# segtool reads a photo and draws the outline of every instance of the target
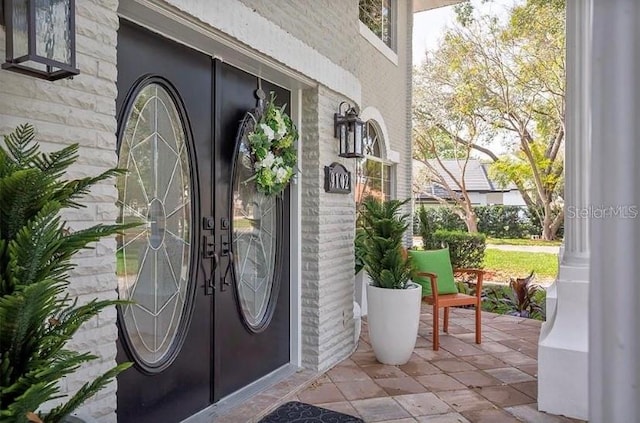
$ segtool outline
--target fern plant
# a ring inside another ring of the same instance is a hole
[[[364,243],[366,250],[363,258],[365,269],[369,275],[373,286],[392,289],[406,289],[411,273],[410,259],[403,248],[402,241],[403,236],[409,225],[408,220],[409,214],[401,215],[401,207],[409,201],[391,200],[383,202],[373,197],[368,197],[363,202],[361,216],[366,237]]]
[[[39,146],[34,140],[34,127],[26,123],[16,128],[14,132],[4,137],[4,147],[0,147],[0,423],[40,422],[58,423],[130,365],[129,363],[119,365],[81,387],[77,393],[58,406],[45,413],[39,410],[44,402],[63,397],[58,389],[60,379],[76,371],[82,364],[97,358],[91,354],[69,350],[65,346],[80,326],[106,308],[114,306],[118,301],[92,301],[81,306],[68,295],[68,272],[73,266],[70,260],[75,253],[103,237],[111,235],[125,228],[121,225],[100,225],[70,233],[58,215],[65,208],[83,207],[79,202],[94,184],[112,177],[121,171],[113,169],[94,177],[87,177],[75,180],[64,180],[63,175],[78,157],[78,145],[72,145],[48,154],[41,153]]]

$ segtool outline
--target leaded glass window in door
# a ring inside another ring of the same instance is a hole
[[[117,253],[117,272],[120,298],[134,302],[121,308],[121,316],[128,345],[139,364],[149,368],[156,368],[168,364],[176,354],[189,306],[192,217],[191,212],[193,191],[186,129],[176,93],[160,80],[152,80],[139,90],[129,105],[129,113],[124,123],[120,143],[118,167],[126,169],[127,173],[118,177],[117,183],[121,222],[140,221],[140,226],[128,230],[118,238]]]
[[[232,247],[234,255],[234,270],[240,308],[246,325],[253,330],[259,330],[267,325],[272,311],[271,301],[277,294],[276,266],[278,257],[278,236],[281,214],[279,200],[274,196],[266,196],[258,191],[252,179],[253,174],[246,144],[246,137],[241,137],[235,164],[232,207],[233,225]]]

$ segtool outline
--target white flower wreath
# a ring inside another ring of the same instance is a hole
[[[275,96],[272,92],[268,101],[267,101],[261,114],[253,117],[255,123],[253,128],[247,135],[249,151],[254,174],[249,180],[255,180],[258,191],[268,196],[278,195],[287,187],[294,174],[297,161],[297,153],[294,145],[298,138],[297,130],[290,117],[284,112],[285,106],[279,108],[274,104]]]

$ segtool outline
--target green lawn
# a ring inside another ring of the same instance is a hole
[[[126,261],[126,270],[128,274],[135,274],[138,270],[138,257],[127,256]],[[123,253],[122,250],[116,253],[117,274],[122,276],[125,272],[125,261],[123,257]]]
[[[557,274],[557,255],[548,253],[539,253],[515,251],[505,251],[487,248],[485,254],[484,267],[488,272],[486,279],[491,280],[508,282],[510,278],[521,277],[526,277],[532,269],[536,275],[537,282],[554,280]]]
[[[527,239],[503,239],[487,238],[486,241],[487,244],[502,245],[516,245],[539,246],[560,246],[562,241],[558,240],[550,241]]]

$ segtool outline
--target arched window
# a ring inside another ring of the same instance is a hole
[[[386,160],[382,153],[384,149],[383,140],[380,135],[380,131],[374,121],[370,120],[366,124],[366,133],[365,158],[358,161],[357,166],[357,179],[355,196],[356,203],[360,204],[365,197],[369,196],[373,196],[382,200],[387,200],[392,198],[392,167]]]

